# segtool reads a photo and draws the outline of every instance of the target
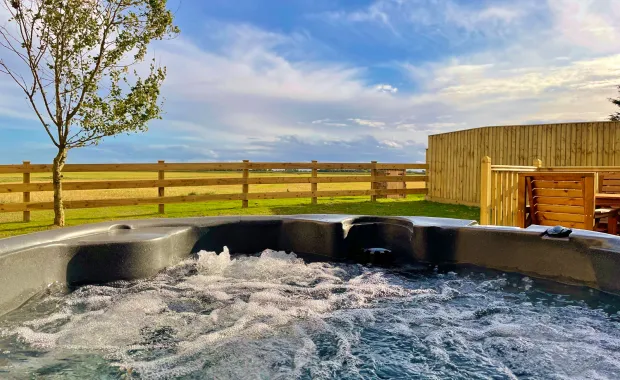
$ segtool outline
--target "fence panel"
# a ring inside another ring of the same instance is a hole
[[[517,226],[518,198],[518,174],[521,172],[532,172],[538,170],[541,165],[540,160],[537,159],[533,160],[534,166],[528,166],[493,165],[491,157],[485,156],[481,161],[481,167],[480,174],[481,182],[480,186],[481,190],[480,201],[480,224],[484,225],[513,226]]]
[[[241,207],[248,207],[248,200],[261,199],[309,198],[312,204],[316,204],[319,197],[367,196],[373,201],[380,196],[419,194],[427,194],[427,164],[378,163],[375,161],[367,163],[320,163],[316,161],[305,163],[251,162],[245,160],[241,163],[167,163],[160,161],[155,164],[66,164],[63,173],[112,172],[153,172],[157,179],[106,180],[78,181],[63,181],[63,191],[76,191],[155,188],[158,196],[148,197],[137,197],[124,194],[119,198],[65,200],[64,204],[66,209],[157,204],[160,214],[165,212],[165,204],[176,203],[232,200],[241,201]],[[53,201],[31,201],[31,193],[53,191],[53,183],[31,181],[31,173],[50,173],[53,166],[44,164],[32,164],[25,160],[21,165],[0,165],[0,175],[23,173],[23,182],[0,183],[0,212],[23,212],[23,221],[29,221],[31,210],[53,210]],[[241,185],[240,193],[167,195],[165,188],[208,186],[220,186],[223,185]],[[166,171],[171,172],[232,171],[239,173],[239,177],[178,178],[166,177]],[[249,185],[281,185],[284,184],[309,184],[309,191],[286,191],[252,192]],[[319,184],[337,184],[368,183],[368,189],[358,189],[318,190]],[[251,176],[252,171],[301,170],[294,176]],[[6,202],[2,194],[22,193],[22,202]],[[352,172],[338,175],[319,175],[320,170],[343,170]],[[408,170],[417,170],[426,172],[406,175]],[[421,186],[407,188],[407,183],[416,183]],[[389,170],[396,170],[400,175],[389,175]]]
[[[492,157],[495,165],[520,166],[530,165],[533,159],[540,159],[549,167],[585,167],[620,166],[620,122],[593,122],[581,123],[485,127],[429,136],[428,142],[429,172],[430,178],[428,199],[432,201],[478,206],[481,194],[481,159],[486,156]]]

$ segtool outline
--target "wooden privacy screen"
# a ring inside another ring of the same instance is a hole
[[[496,165],[518,166],[531,165],[534,159],[540,159],[547,167],[560,166],[568,167],[583,166],[620,166],[620,122],[592,122],[590,123],[578,123],[485,127],[433,135],[428,138],[427,162],[429,166],[429,200],[450,203],[459,203],[475,206],[479,204],[481,191],[480,164],[483,156],[490,156]]]
[[[157,197],[80,200],[63,201],[66,209],[151,204],[158,204],[160,212],[164,213],[164,204],[226,200],[240,200],[243,207],[248,207],[248,199],[311,198],[314,205],[319,197],[368,196],[374,201],[377,196],[390,195],[427,194],[426,185],[422,188],[406,188],[402,184],[408,182],[427,182],[426,174],[389,176],[381,175],[383,170],[396,170],[401,173],[407,170],[427,170],[427,164],[410,164],[379,163],[375,161],[368,163],[319,163],[315,161],[306,163],[251,162],[247,161],[236,163],[167,163],[160,161],[156,164],[66,164],[62,172],[119,172],[142,171],[153,172],[157,175],[154,179],[128,180],[63,181],[63,190],[72,191],[107,189],[123,189],[158,188]],[[31,183],[30,173],[50,173],[53,166],[45,164],[31,164],[26,161],[21,165],[0,165],[0,173],[23,173],[23,183],[0,183],[0,193],[23,193],[23,201],[19,203],[0,203],[0,212],[23,212],[25,222],[29,220],[31,210],[46,210],[53,209],[53,202],[30,202],[30,192],[53,191],[52,182],[41,182]],[[169,196],[165,195],[165,187],[212,186],[219,185],[240,185],[241,193]],[[165,171],[235,171],[239,173],[239,178],[197,178],[165,179]],[[269,184],[305,184],[309,184],[309,191],[298,191],[250,192],[250,185]],[[365,190],[353,189],[318,191],[318,183],[359,183],[369,183],[369,189]],[[306,171],[294,176],[274,176],[250,177],[251,171],[280,170],[299,169]],[[346,175],[318,176],[320,170],[348,170],[353,172]],[[390,186],[391,182],[401,184],[397,186]]]
[[[592,230],[594,226],[594,219],[595,197],[594,191],[595,173],[568,173],[538,172],[536,173],[519,173],[518,188],[518,215],[519,227],[527,227],[527,220],[531,219],[531,224],[550,226],[560,225],[568,227]]]
[[[522,172],[532,172],[537,171],[542,164],[540,160],[533,160],[533,166],[520,166],[492,165],[490,156],[482,158],[481,173],[480,223],[484,225],[509,226],[518,226],[517,214],[518,175]]]

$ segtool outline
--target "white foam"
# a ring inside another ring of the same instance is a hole
[[[60,349],[88,352],[102,352],[122,369],[135,371],[147,378],[167,378],[184,375],[201,368],[217,348],[227,343],[271,337],[286,334],[295,320],[305,320],[320,325],[323,318],[339,308],[366,308],[379,298],[411,296],[417,292],[388,283],[382,274],[355,266],[356,276],[351,277],[344,269],[325,263],[306,263],[292,254],[267,250],[257,256],[233,258],[225,247],[222,253],[200,251],[195,259],[186,260],[150,280],[116,284],[117,286],[86,286],[67,296],[60,311],[44,318],[28,322],[13,331],[20,339],[36,348],[45,350]],[[170,349],[167,355],[144,358],[134,352],[152,352],[154,348]],[[295,360],[300,367],[307,360],[304,354],[298,353]],[[64,322],[52,333],[45,330],[46,326]],[[306,338],[303,342],[306,351],[312,351],[312,341]]]
[[[7,332],[47,354],[30,359],[29,369],[55,364],[71,355],[95,353],[114,363],[120,371],[137,373],[143,378],[172,378],[186,375],[222,379],[263,378],[283,379],[300,378],[409,378],[412,374],[427,378],[489,377],[514,378],[618,378],[620,371],[620,325],[602,311],[579,304],[563,303],[561,296],[544,305],[539,293],[527,294],[534,280],[503,275],[471,279],[452,272],[413,278],[357,265],[306,264],[292,253],[266,251],[257,256],[231,256],[226,248],[221,254],[202,252],[146,281],[116,283],[111,286],[87,286],[54,300],[55,313],[23,323]],[[518,289],[502,289],[516,283]]]

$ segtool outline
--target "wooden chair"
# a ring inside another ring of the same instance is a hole
[[[595,202],[594,173],[568,173],[546,172],[536,172],[534,173],[520,173],[518,183],[518,219],[520,227],[527,227],[529,218],[531,224],[550,226],[560,225],[567,227],[589,230],[595,230],[601,218],[608,217],[608,233],[617,234],[618,209],[595,209]]]
[[[610,194],[608,193],[615,194],[620,193],[620,172],[600,172],[598,175],[598,193],[605,193]]]
[[[620,193],[620,172],[598,172],[598,185],[597,192],[607,194],[616,194]],[[609,205],[602,205],[601,208],[614,208],[618,210],[620,215],[620,209],[616,207],[612,207]],[[606,222],[609,223],[609,221]]]

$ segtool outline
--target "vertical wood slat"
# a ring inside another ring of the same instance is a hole
[[[436,181],[435,172],[435,167],[436,165],[434,152],[435,154],[434,144],[435,136],[428,136],[428,149],[430,157],[430,160],[427,160],[427,164],[429,165],[427,172],[428,177],[427,181],[428,192],[426,197],[427,201],[429,197],[435,197],[435,185]]]
[[[249,185],[246,180],[246,183],[242,184],[242,192],[243,196],[242,203],[242,208],[248,208],[249,203],[248,200],[247,196],[249,192]],[[247,163],[249,163],[249,160],[243,160],[243,163],[246,164],[243,169],[242,176],[243,179],[247,180],[249,177],[249,169]]]
[[[449,137],[450,139],[450,144],[448,145],[452,150],[449,152],[450,172],[455,173],[460,177],[459,186],[449,186],[448,188],[450,191],[448,196],[452,199],[462,198],[463,185],[465,181],[464,177],[467,173],[464,166],[459,166],[465,164],[464,155],[465,157],[465,149],[467,141],[467,134],[463,135],[465,142],[459,144],[459,140],[463,140],[458,133],[451,133]]]
[[[445,189],[444,182],[445,175],[444,172],[445,158],[445,154],[446,144],[444,143],[445,135],[441,135],[436,137],[438,138],[437,144],[439,144],[438,151],[438,176],[439,180],[437,183],[437,191],[440,198],[443,198],[444,193]]]
[[[578,134],[579,144],[578,149],[581,145],[581,151],[577,154],[578,162],[575,166],[586,166],[587,164],[586,160],[587,140],[587,125],[583,124],[579,126],[579,130]]]
[[[507,172],[506,179],[506,201],[507,207],[506,214],[506,220],[504,225],[508,226],[512,225],[512,181],[511,183],[512,177],[512,172]]]
[[[503,226],[509,226],[511,222],[511,192],[510,181],[511,173],[506,171],[504,180],[505,198],[505,204],[504,217]]]
[[[476,130],[471,130],[469,134],[469,139],[467,160],[469,169],[467,173],[468,177],[467,186],[467,197],[472,197],[474,193],[474,187],[476,179],[476,172],[478,171],[473,168],[477,167],[473,161],[475,146],[475,138]]]
[[[525,218],[526,210],[525,212],[526,202],[525,181],[525,177],[521,175],[518,175],[517,186],[518,199],[517,202],[517,221],[516,226],[519,227],[524,228],[526,227],[525,223],[526,217]]]
[[[610,129],[608,128],[603,127],[603,137],[602,135],[604,145],[603,150],[603,160],[601,164],[601,165],[606,166],[611,166],[611,159],[610,161],[611,151],[610,147],[613,143],[613,140],[609,137],[611,136]]]
[[[438,135],[436,140],[437,152],[437,173],[436,180],[437,178],[436,187],[436,193],[439,198],[443,198],[444,185],[443,187],[444,175],[444,170],[445,158],[444,160],[445,155],[444,153],[445,145],[444,141],[445,137],[444,135]]]
[[[584,199],[584,224],[588,230],[594,228],[594,210],[595,206],[594,189],[594,177],[590,176],[585,177],[585,182],[583,191]]]
[[[498,225],[498,212],[499,208],[498,193],[498,173],[492,171],[491,175],[492,177],[492,190],[491,188],[492,194],[492,210],[491,225]]]
[[[371,171],[371,188],[372,190],[377,189],[377,184],[375,181],[375,179],[377,175],[376,165],[377,161],[371,161],[372,166]],[[376,202],[376,195],[372,194],[370,198],[371,202]]]
[[[506,219],[508,216],[508,206],[506,203],[506,172],[502,172],[502,174],[500,177],[500,184],[502,192],[502,204],[500,209],[502,213],[501,216],[500,222],[500,226],[505,226],[506,224]]]
[[[505,218],[503,224],[505,226],[510,226],[511,222],[511,217],[512,213],[511,206],[512,206],[511,199],[512,199],[511,194],[511,172],[506,172],[504,181],[505,181],[504,185],[505,191]]]
[[[541,158],[539,159],[544,159],[544,139],[542,138],[543,134],[543,126],[539,126],[535,129],[537,129],[537,140],[539,145],[538,146],[537,157]]]
[[[427,148],[425,152],[425,161],[427,165],[427,167],[424,172],[426,177],[426,181],[424,185],[427,190],[427,195],[426,193],[425,200],[429,199],[428,198],[428,194],[430,186],[430,169],[429,171],[430,156],[428,148]],[[403,175],[407,174],[407,170],[403,171]]]
[[[313,196],[311,199],[311,204],[316,205],[317,203],[317,198],[315,194],[318,189],[318,184],[316,183],[312,183],[311,186],[311,190],[313,194]],[[311,177],[315,178],[318,177],[318,172],[316,168],[317,167],[312,167]],[[317,162],[316,160],[312,160],[313,165],[314,164],[318,163]]]
[[[465,138],[462,151],[461,150],[460,160],[463,164],[462,169],[460,174],[461,178],[461,185],[460,192],[456,194],[462,197],[468,197],[468,189],[470,176],[469,159],[469,150],[471,146],[470,137],[471,134],[470,131],[465,131]],[[459,137],[455,133],[455,137]]]
[[[586,163],[589,167],[590,166],[594,165],[593,160],[593,128],[592,130],[593,123],[588,123],[587,126],[587,140],[586,159]]]
[[[473,130],[473,139],[474,137],[473,146],[473,152],[471,160],[473,168],[472,174],[473,176],[471,184],[472,192],[472,197],[475,199],[480,199],[480,173],[481,175],[480,168],[481,161],[480,150],[480,145],[482,138],[481,129]]]
[[[614,138],[614,166],[620,166],[620,130],[617,129],[619,128],[614,128],[615,135]]]
[[[497,180],[497,216],[496,225],[502,225],[503,215],[503,185],[502,187],[504,173],[502,172],[497,172],[498,179]]]
[[[577,136],[577,126],[571,128],[569,125],[570,137],[570,153],[568,153],[570,156],[570,160],[566,161],[569,166],[575,166],[577,150],[577,142],[578,140],[576,134]]]
[[[450,133],[445,136],[446,146],[444,150],[445,158],[445,173],[453,173],[454,179],[458,185],[458,177],[460,174],[460,172],[454,170],[452,166],[453,161],[452,160],[456,154],[452,150],[455,146],[452,142],[451,135],[452,137],[452,133]],[[453,195],[452,191],[454,191],[455,186],[448,186],[447,178],[444,178],[444,182],[443,197],[447,199],[458,199]]]
[[[29,184],[31,180],[31,173],[25,171],[23,174],[23,183],[25,184]],[[23,222],[30,222],[31,218],[31,216],[30,211],[23,211],[23,215],[22,218]],[[30,192],[23,192],[22,198],[22,202],[26,203],[30,202],[31,198],[30,196]],[[30,161],[23,161],[23,163],[24,167],[28,167],[30,165]]]
[[[462,157],[465,167],[465,171],[462,172],[463,184],[463,188],[461,192],[462,196],[469,197],[470,190],[469,187],[471,183],[471,169],[469,160],[471,147],[471,130],[466,132],[466,144],[464,145],[464,149]]]
[[[482,160],[481,165],[480,178],[481,176],[480,217],[480,225],[490,225],[491,223],[490,213],[492,200],[491,193],[492,188],[491,179],[491,157],[485,156]]]
[[[518,198],[517,200],[518,192],[518,177],[517,179],[518,173],[516,172],[510,172],[510,180],[511,192],[510,190],[511,196],[511,217],[510,226],[517,226],[517,208]]]

